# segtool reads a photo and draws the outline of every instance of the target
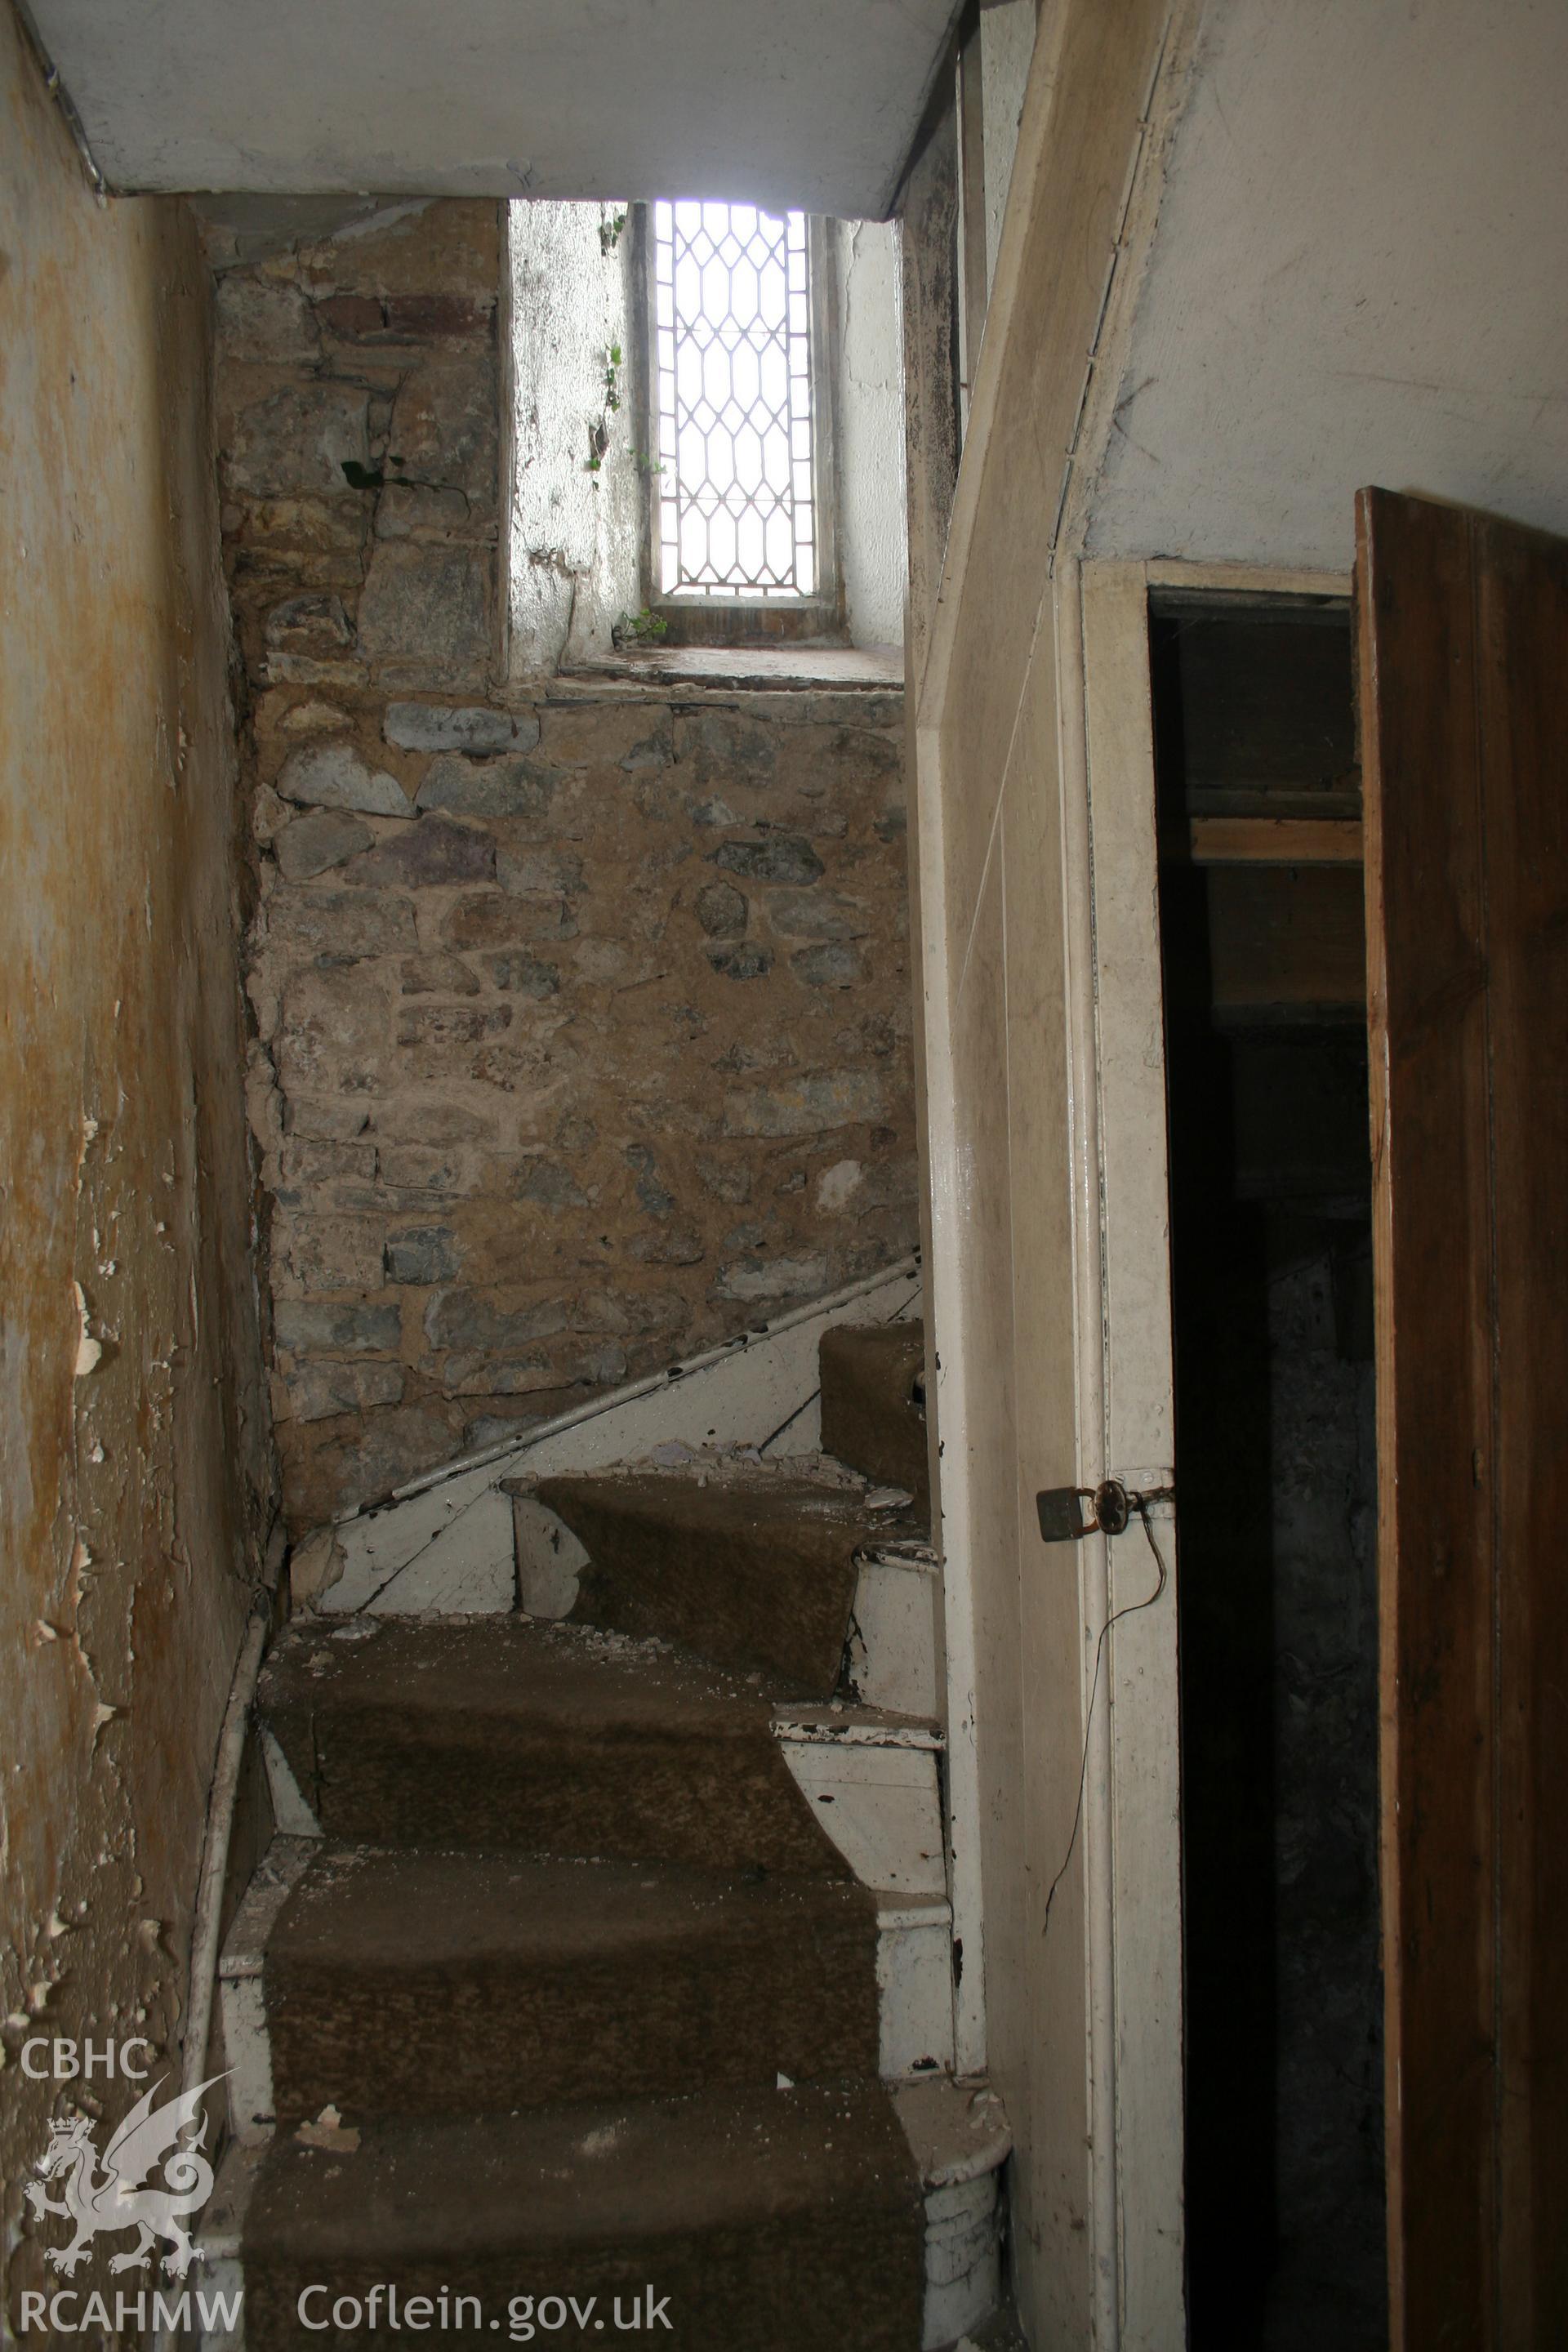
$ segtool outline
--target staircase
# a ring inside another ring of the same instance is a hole
[[[233,2139],[202,2236],[223,2286],[243,2285],[247,2352],[311,2342],[455,2343],[481,2332],[579,2346],[633,2331],[698,2352],[906,2352],[947,2344],[984,2317],[997,2293],[995,2172],[1008,2147],[1004,2119],[984,2086],[952,2080],[952,1958],[938,1788],[935,1568],[927,1539],[918,1324],[827,1333],[821,1347],[822,1434],[842,1458],[775,1463],[665,1447],[676,1459],[588,1475],[511,1476],[520,1607],[508,1615],[297,1620],[268,1660],[257,1710],[279,1831],[233,1924],[219,1972]]]

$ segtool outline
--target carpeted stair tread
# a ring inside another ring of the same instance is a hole
[[[302,2285],[320,2284],[331,2298],[395,2284],[400,2294],[476,2294],[504,2332],[513,2295],[667,2296],[669,2330],[655,2326],[658,2341],[696,2352],[912,2352],[921,2335],[923,2212],[914,2160],[885,2093],[873,2084],[747,2093],[706,2091],[682,2099],[552,2107],[525,2113],[366,2124],[357,2150],[326,2153],[281,2133],[267,2155],[244,2230],[247,2352],[269,2352],[301,2342],[296,2299]],[[549,2339],[576,2345],[605,2335],[590,2324]],[[449,2340],[437,2326],[418,2336],[426,2347]]]
[[[921,1524],[930,1526],[930,1502],[926,1423],[922,1407],[912,1399],[916,1384],[923,1380],[925,1361],[924,1325],[917,1321],[863,1327],[837,1324],[824,1333],[819,1348],[822,1448],[869,1478],[910,1491]]]
[[[328,1849],[310,1864],[270,1934],[264,1973],[277,2115],[285,2126],[311,2117],[330,2102],[346,2116],[523,2106],[600,2097],[675,2095],[693,2083],[773,2084],[780,2071],[798,2080],[877,2075],[879,2042],[875,1900],[858,1885],[826,1879],[726,1875],[678,1867],[487,1855]]]
[[[752,1478],[700,1480],[691,1475],[561,1476],[541,1480],[536,1495],[580,1539],[589,1555],[574,1614],[581,1620],[631,1635],[671,1639],[725,1666],[763,1670],[813,1696],[828,1696],[838,1682],[855,1591],[855,1553],[887,1530],[886,1516],[868,1512],[858,1491],[767,1470]]]
[[[795,1785],[769,1727],[775,1690],[759,1678],[750,1686],[700,1662],[581,1628],[541,1626],[514,1617],[356,1622],[352,1631],[290,1631],[272,1651],[258,1691],[258,1708],[328,1835],[346,1843],[599,1856],[845,1877],[847,1869]]]

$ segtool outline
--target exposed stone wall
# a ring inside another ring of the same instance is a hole
[[[224,270],[219,296],[226,543],[252,703],[246,739],[259,889],[251,954],[253,1123],[266,1154],[279,1429],[291,1520],[304,1528],[470,1446],[853,1278],[913,1245],[916,1222],[904,879],[901,697],[868,688],[752,693],[558,679],[527,696],[495,685],[499,245],[494,207],[435,204],[366,234]]]
[[[237,629],[248,676],[255,681],[480,688],[494,670],[499,645],[495,577],[500,455],[499,213],[493,204],[405,205],[334,239],[284,248],[268,261],[237,263],[234,238],[218,239],[218,432],[224,534]]]

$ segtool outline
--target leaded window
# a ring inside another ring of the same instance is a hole
[[[693,202],[659,202],[651,206],[655,413],[658,442],[654,521],[656,592],[663,597],[783,602],[815,599],[826,592],[817,490],[820,436],[816,417],[812,237],[805,213],[770,215],[748,205]]]

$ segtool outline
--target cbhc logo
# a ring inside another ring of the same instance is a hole
[[[79,2043],[71,2039],[35,2036],[23,2044],[19,2058],[24,2074],[33,2080],[90,2080],[99,2074],[111,2079],[117,2074],[132,2081],[146,2080],[151,2067],[132,2063],[133,2053],[151,2057],[153,2046],[144,2038],[132,2037],[117,2043],[110,2038],[97,2045],[89,2038]],[[34,2055],[38,2053],[47,2053],[48,2063],[34,2063]]]

